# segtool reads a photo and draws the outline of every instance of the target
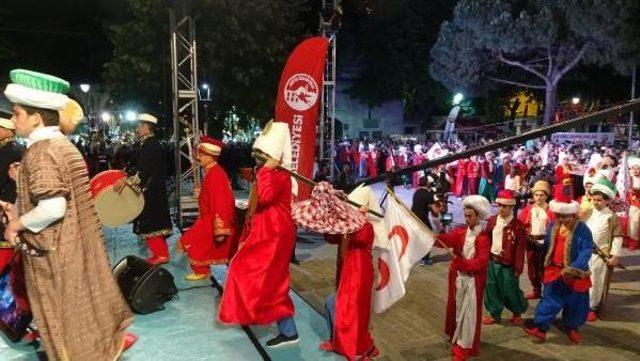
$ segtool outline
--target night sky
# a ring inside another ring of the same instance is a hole
[[[6,40],[15,52],[8,60],[0,61],[0,85],[8,82],[8,71],[13,68],[21,67],[53,74],[61,77],[74,84],[99,81],[103,64],[110,59],[112,50],[109,42],[104,35],[103,28],[104,21],[113,21],[125,16],[121,0],[3,0],[0,6],[0,37]]]

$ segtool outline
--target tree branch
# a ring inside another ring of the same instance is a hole
[[[519,86],[527,88],[536,89],[546,89],[546,85],[541,85],[529,84],[503,79],[491,77],[488,77],[490,80],[501,83],[506,84]]]
[[[532,67],[525,64],[519,61],[513,60],[512,60],[505,58],[501,50],[498,50],[498,59],[503,62],[509,65],[513,66],[518,67],[535,75],[539,77],[547,82],[548,78],[537,70]]]
[[[577,65],[577,63],[581,60],[585,53],[587,48],[590,45],[587,41],[582,47],[574,59],[570,62],[563,68],[557,73],[556,79],[553,79],[555,82],[557,78],[558,80],[564,76],[567,72]]]
[[[548,62],[548,66],[547,77],[550,78],[551,76],[552,71],[553,67],[553,60],[551,46],[548,46],[547,48]]]

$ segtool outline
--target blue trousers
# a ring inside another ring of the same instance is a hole
[[[291,337],[295,335],[297,335],[297,330],[293,316],[289,316],[289,317],[284,318],[277,321],[277,325],[280,333],[284,335],[284,336]]]
[[[334,339],[333,338],[333,328],[335,316],[335,299],[336,295],[332,293],[327,299],[325,306],[327,326],[329,330],[330,340]]]
[[[586,322],[589,310],[589,292],[576,292],[570,289],[561,278],[544,285],[542,298],[536,309],[534,323],[536,327],[545,332],[549,330],[551,324],[555,319],[557,314],[562,310],[562,323],[567,330],[575,330]]]

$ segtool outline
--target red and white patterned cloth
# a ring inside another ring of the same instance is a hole
[[[292,216],[295,223],[299,226],[305,229],[324,234],[347,234],[355,232],[365,224],[366,220],[365,216],[355,208],[351,206],[345,201],[346,197],[343,191],[335,190],[328,182],[319,182],[313,189],[310,199],[293,204]]]

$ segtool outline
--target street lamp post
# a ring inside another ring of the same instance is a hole
[[[81,90],[84,94],[85,100],[85,106],[87,110],[89,120],[91,118],[92,111],[91,106],[91,98],[89,92],[91,87],[90,84],[84,83],[83,83],[79,85],[79,86]]]
[[[211,89],[208,83],[203,83],[200,90],[199,91],[199,97],[201,102],[202,100],[204,107],[204,134],[208,134],[208,122],[209,118],[208,109],[209,102],[211,101]]]

